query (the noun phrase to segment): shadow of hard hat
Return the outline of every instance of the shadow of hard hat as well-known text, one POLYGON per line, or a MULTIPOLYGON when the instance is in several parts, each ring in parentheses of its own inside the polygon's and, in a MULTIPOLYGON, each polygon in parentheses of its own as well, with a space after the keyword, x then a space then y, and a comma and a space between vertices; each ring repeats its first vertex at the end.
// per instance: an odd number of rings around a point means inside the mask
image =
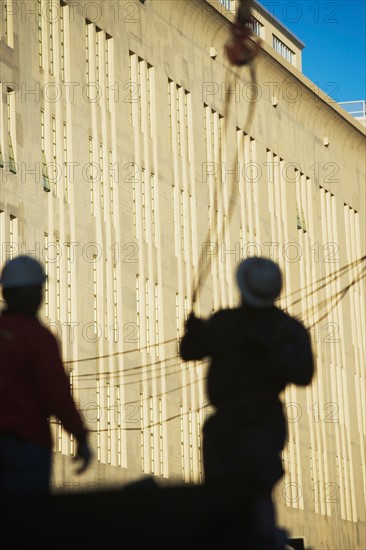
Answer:
POLYGON ((22 255, 10 260, 5 264, 1 274, 0 283, 4 288, 17 288, 42 285, 46 281, 47 277, 40 262, 29 256, 22 255))
POLYGON ((280 269, 276 263, 269 259, 258 257, 250 257, 243 261, 239 266, 237 272, 237 282, 243 299, 248 305, 259 308, 271 307, 281 291, 282 285, 282 277, 280 269))

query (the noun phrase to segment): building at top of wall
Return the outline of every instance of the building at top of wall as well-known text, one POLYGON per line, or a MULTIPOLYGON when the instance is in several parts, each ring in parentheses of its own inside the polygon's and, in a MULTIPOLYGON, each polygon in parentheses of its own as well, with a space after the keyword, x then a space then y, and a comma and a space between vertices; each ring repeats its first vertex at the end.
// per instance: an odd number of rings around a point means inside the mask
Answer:
MULTIPOLYGON (((277 4, 269 5, 270 9, 268 9, 263 5, 256 1, 250 2, 252 16, 252 20, 251 27, 253 32, 275 50, 279 55, 285 59, 300 71, 302 70, 302 51, 305 46, 303 42, 291 31, 282 23, 279 21, 275 15, 277 4)), ((230 21, 234 20, 239 2, 238 0, 206 0, 209 4, 230 21)), ((300 17, 299 11, 299 6, 292 4, 289 8, 295 9, 297 13, 296 17, 300 17)))
POLYGON ((355 101, 339 102, 340 107, 341 106, 350 114, 364 126, 366 126, 366 100, 361 100, 359 101, 355 101))

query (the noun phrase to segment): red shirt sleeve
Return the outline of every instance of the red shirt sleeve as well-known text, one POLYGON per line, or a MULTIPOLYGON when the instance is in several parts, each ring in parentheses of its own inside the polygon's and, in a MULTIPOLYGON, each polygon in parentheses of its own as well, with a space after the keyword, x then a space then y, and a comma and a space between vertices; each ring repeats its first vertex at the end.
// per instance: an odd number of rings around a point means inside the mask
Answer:
POLYGON ((64 368, 56 338, 45 328, 41 340, 38 344, 36 352, 36 357, 33 368, 34 381, 39 391, 40 399, 48 415, 54 415, 59 419, 66 430, 71 433, 79 440, 84 438, 87 434, 87 430, 77 409, 70 391, 69 381, 64 368))

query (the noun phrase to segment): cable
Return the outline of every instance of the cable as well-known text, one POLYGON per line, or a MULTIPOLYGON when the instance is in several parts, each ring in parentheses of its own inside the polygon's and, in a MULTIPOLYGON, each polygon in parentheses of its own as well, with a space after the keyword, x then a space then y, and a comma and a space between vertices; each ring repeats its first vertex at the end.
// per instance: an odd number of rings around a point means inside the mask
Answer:
MULTIPOLYGON (((366 267, 366 266, 360 271, 362 272, 358 273, 354 280, 348 285, 334 294, 328 297, 327 297, 321 301, 307 309, 303 312, 303 317, 309 317, 310 313, 314 313, 315 307, 319 310, 326 306, 326 305, 330 303, 341 293, 345 290, 356 281, 356 283, 359 279, 359 276, 365 271, 366 267)), ((330 283, 334 282, 335 281, 331 280, 330 283)))
MULTIPOLYGON (((210 265, 210 262, 206 262, 204 268, 200 267, 202 263, 202 255, 200 255, 197 271, 198 273, 198 277, 196 273, 193 278, 197 280, 192 289, 192 309, 194 307, 199 289, 206 276, 207 270, 210 265)), ((217 175, 215 175, 215 184, 213 200, 213 212, 206 237, 204 242, 210 242, 212 237, 215 233, 215 228, 217 227, 216 214, 217 209, 216 206, 218 202, 218 192, 217 175)), ((224 111, 224 118, 225 122, 224 131, 226 137, 226 133, 228 122, 228 115, 231 98, 231 93, 229 99, 226 103, 224 111)), ((222 170, 222 147, 219 147, 219 174, 222 170)), ((225 86, 228 80, 228 68, 227 70, 225 80, 225 86)), ((234 79, 234 75, 231 81, 232 83, 234 79)))
POLYGON ((122 426, 118 426, 114 428, 110 427, 111 428, 105 428, 98 430, 92 430, 94 429, 88 430, 92 433, 110 432, 118 430, 125 431, 141 431, 146 429, 150 429, 154 427, 160 426, 164 423, 180 418, 189 414, 193 412, 199 412, 204 409, 211 405, 210 403, 205 403, 205 404, 195 409, 186 411, 186 412, 175 415, 165 419, 162 419, 161 422, 154 423, 146 426, 135 428, 123 428, 122 426))
MULTIPOLYGON (((317 280, 314 284, 310 284, 303 288, 300 288, 285 296, 286 299, 291 296, 321 282, 328 280, 326 283, 315 289, 313 289, 302 297, 287 306, 292 307, 303 299, 312 295, 324 288, 334 280, 340 278, 342 273, 356 266, 366 259, 366 255, 362 257, 317 280)), ((137 370, 142 369, 164 363, 174 359, 178 359, 179 354, 150 363, 133 367, 126 369, 120 369, 112 371, 108 371, 103 373, 96 373, 74 374, 74 379, 90 377, 94 377, 98 374, 99 377, 106 377, 109 375, 116 376, 120 373, 125 373, 129 372, 128 376, 134 376, 137 370)), ((148 348, 147 346, 136 349, 116 352, 109 354, 81 359, 76 359, 64 362, 64 364, 71 364, 92 361, 141 351, 148 348)), ((312 312, 323 307, 333 299, 328 298, 311 307, 312 312)), ((176 337, 156 344, 151 344, 150 347, 162 346, 173 342, 177 342, 176 337)), ((307 317, 311 314, 305 310, 302 317, 307 317)), ((176 366, 173 364, 166 367, 168 368, 176 366)))
MULTIPOLYGON (((176 376, 182 373, 183 369, 189 367, 184 366, 180 366, 176 371, 167 373, 163 373, 149 378, 135 380, 123 381, 123 386, 127 386, 133 384, 143 383, 155 381, 161 378, 167 378, 170 376, 176 376)), ((78 391, 87 390, 91 388, 85 387, 81 387, 77 386, 78 391)), ((113 380, 117 377, 111 376, 103 380, 106 381, 113 380)), ((96 374, 94 374, 94 379, 100 380, 96 374)), ((208 359, 201 362, 204 364, 208 362, 208 359)), ((102 386, 102 388, 106 388, 106 386, 102 386)), ((200 364, 196 366, 201 366, 200 364)))
POLYGON ((106 354, 102 356, 98 356, 81 359, 76 359, 65 361, 64 364, 78 363, 106 358, 107 358, 119 355, 124 355, 136 352, 141 352, 139 351, 147 349, 150 347, 156 347, 161 345, 165 345, 169 343, 176 342, 176 338, 172 338, 174 339, 166 340, 166 341, 154 344, 150 344, 149 346, 145 346, 131 350, 121 351, 115 352, 110 354, 106 354))
MULTIPOLYGON (((141 431, 145 429, 150 429, 160 425, 164 422, 168 422, 190 413, 191 412, 198 412, 203 409, 211 405, 211 403, 208 403, 200 407, 199 407, 193 411, 188 411, 184 413, 170 417, 160 422, 151 424, 147 426, 136 428, 124 428, 120 427, 112 428, 108 428, 100 430, 89 430, 92 432, 106 432, 119 429, 125 431, 141 431)), ((346 294, 352 286, 356 284, 366 277, 366 266, 358 275, 355 279, 344 288, 339 291, 333 298, 338 296, 338 299, 332 307, 332 310, 346 294)), ((331 310, 323 315, 317 322, 318 323, 329 314, 331 310)), ((184 386, 185 387, 190 385, 193 383, 198 382, 198 380, 192 381, 184 386)), ((168 391, 167 394, 170 391, 178 391, 180 387, 168 391)), ((199 381, 206 379, 204 377, 199 381)), ((164 395, 164 392, 163 393, 159 395, 164 395)))
MULTIPOLYGON (((352 286, 363 280, 366 276, 366 266, 361 271, 347 286, 340 290, 334 295, 330 298, 323 301, 318 307, 322 307, 330 303, 334 300, 336 300, 332 306, 330 310, 326 311, 321 318, 308 327, 309 330, 314 326, 322 321, 327 316, 347 293, 352 286)), ((172 392, 178 391, 195 383, 204 381, 206 377, 196 380, 194 380, 184 385, 173 388, 155 395, 154 397, 162 396, 172 392)), ((143 380, 141 381, 134 381, 126 383, 127 386, 131 383, 144 382, 143 380)), ((205 364, 208 360, 200 362, 201 363, 195 366, 201 366, 205 364)), ((154 377, 150 379, 145 381, 153 381, 154 377)), ((177 417, 176 416, 168 419, 166 421, 170 420, 177 417)), ((178 372, 173 374, 178 374, 179 370, 178 372)))
MULTIPOLYGON (((329 284, 331 284, 342 277, 343 275, 342 271, 349 270, 354 268, 366 258, 365 256, 357 260, 356 260, 334 272, 329 274, 312 284, 313 286, 322 281, 328 279, 328 281, 322 285, 317 288, 313 289, 309 292, 303 296, 293 302, 286 307, 286 312, 291 307, 308 297, 314 295, 329 284)), ((301 313, 303 323, 305 318, 315 314, 316 310, 319 310, 329 303, 334 299, 334 295, 326 298, 317 304, 313 304, 306 309, 301 313)), ((312 285, 308 285, 306 288, 312 285)), ((315 323, 311 326, 313 326, 317 323, 315 323)))
POLYGON ((91 376, 95 376, 97 374, 101 377, 110 375, 114 375, 120 373, 124 373, 129 372, 128 376, 132 376, 136 373, 129 371, 134 371, 157 365, 174 359, 175 360, 179 358, 178 354, 167 358, 163 358, 153 362, 125 369, 119 369, 112 371, 107 371, 99 373, 88 373, 74 375, 74 378, 83 378, 91 376))
MULTIPOLYGON (((180 385, 163 392, 157 393, 152 396, 148 396, 144 398, 143 397, 143 401, 147 401, 150 397, 156 398, 158 397, 162 397, 170 393, 173 393, 182 389, 190 386, 197 383, 203 382, 206 380, 206 376, 201 378, 197 379, 191 381, 184 385, 185 386, 180 385)), ((106 405, 104 406, 97 406, 92 408, 88 408, 88 412, 90 410, 94 410, 98 409, 103 410, 108 410, 108 406, 106 405)), ((135 401, 129 401, 120 405, 127 405, 134 404, 137 402, 135 401)), ((111 410, 115 410, 114 406, 110 407, 111 410)))
POLYGON ((331 309, 324 314, 323 315, 323 316, 319 318, 317 322, 313 323, 309 328, 311 328, 317 324, 319 324, 323 319, 329 315, 329 314, 347 293, 351 287, 359 282, 366 277, 366 266, 358 275, 353 281, 344 288, 337 292, 328 302, 328 303, 334 299, 337 298, 331 309))
POLYGON ((328 279, 328 282, 315 289, 314 288, 309 292, 291 303, 288 307, 292 307, 296 304, 300 302, 304 299, 314 294, 326 286, 326 285, 331 283, 335 279, 340 278, 343 274, 342 272, 348 269, 355 267, 364 260, 366 259, 366 255, 356 260, 346 265, 330 274, 325 275, 325 276, 318 280, 314 283, 310 283, 310 284, 303 288, 298 289, 285 297, 286 300, 291 296, 299 292, 301 292, 307 288, 315 285, 323 281, 328 279))
MULTIPOLYGON (((198 273, 194 277, 195 283, 192 290, 192 309, 193 311, 198 292, 206 276, 210 262, 207 262, 203 269, 202 267, 202 255, 197 269, 198 273)), ((251 7, 250 3, 242 0, 238 6, 236 17, 236 25, 231 26, 232 31, 240 22, 244 29, 245 21, 250 21, 251 13, 251 7)), ((254 56, 249 63, 250 74, 251 82, 256 85, 256 74, 254 61, 259 52, 258 43, 254 40, 255 46, 253 52, 255 51, 254 56)), ((244 125, 244 131, 249 132, 254 116, 256 102, 251 101, 251 107, 244 125)), ((234 189, 234 182, 230 195, 230 203, 228 213, 228 222, 229 226, 236 203, 233 199, 234 189)), ((228 126, 230 102, 231 102, 231 93, 229 99, 226 103, 224 112, 225 122, 224 131, 226 136, 228 126)), ((225 84, 226 90, 229 81, 230 88, 235 78, 237 73, 232 73, 232 79, 229 78, 230 68, 228 65, 225 78, 225 84)), ((225 231, 225 216, 222 217, 220 229, 217 234, 218 241, 220 241, 222 233, 225 231)), ((218 193, 218 186, 216 184, 214 194, 214 206, 217 201, 218 193)), ((234 164, 234 170, 237 163, 239 153, 239 149, 237 146, 234 164)), ((220 172, 222 165, 222 149, 220 146, 219 151, 220 161, 219 159, 220 172)), ((212 234, 212 227, 209 227, 207 237, 205 242, 209 242, 209 239, 212 234)), ((216 227, 216 223, 212 224, 217 210, 215 208, 211 221, 211 226, 216 227)), ((255 36, 247 29, 248 33, 247 38, 252 42, 250 35, 255 36)), ((254 97, 254 91, 252 97, 254 97)))

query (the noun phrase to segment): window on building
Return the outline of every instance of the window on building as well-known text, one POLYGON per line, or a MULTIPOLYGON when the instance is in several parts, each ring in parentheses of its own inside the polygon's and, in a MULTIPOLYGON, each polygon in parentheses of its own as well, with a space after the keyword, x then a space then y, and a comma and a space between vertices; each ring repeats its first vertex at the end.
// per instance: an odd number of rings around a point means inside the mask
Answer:
POLYGON ((43 42, 42 31, 43 33, 42 26, 43 22, 42 11, 42 0, 37 0, 37 18, 38 40, 38 47, 39 61, 39 65, 42 69, 43 67, 43 42))
POLYGON ((184 191, 182 188, 180 191, 180 224, 181 244, 181 248, 183 256, 184 258, 185 256, 185 240, 184 221, 184 216, 185 212, 184 205, 184 199, 185 199, 184 195, 184 191))
POLYGON ((132 179, 132 196, 133 216, 133 222, 134 232, 135 238, 137 235, 137 227, 136 208, 136 179, 134 176, 132 179))
POLYGON ((49 180, 48 169, 46 158, 46 154, 45 123, 45 113, 43 109, 41 109, 41 139, 42 161, 42 174, 43 188, 46 192, 50 192, 51 189, 49 180))
MULTIPOLYGON (((108 307, 109 303, 107 293, 106 291, 104 294, 104 336, 107 341, 108 339, 108 307)), ((105 273, 109 272, 108 271, 108 261, 106 257, 105 262, 105 273)))
POLYGON ((178 85, 176 87, 176 125, 177 145, 177 149, 179 154, 181 154, 181 138, 182 130, 181 125, 182 127, 181 107, 180 103, 181 101, 181 97, 182 87, 178 85))
POLYGON ((57 444, 58 452, 61 453, 62 453, 62 436, 63 428, 61 420, 58 420, 57 418, 57 444))
POLYGON ((100 385, 100 381, 98 378, 96 381, 96 394, 97 416, 97 459, 100 463, 101 459, 101 429, 100 425, 101 411, 101 404, 100 385))
POLYGON ((141 167, 141 197, 142 215, 143 235, 146 240, 146 182, 145 169, 141 167))
POLYGON ((12 259, 16 253, 18 248, 18 220, 16 216, 10 215, 9 239, 9 259, 12 259))
POLYGON ((99 167, 100 185, 100 189, 101 209, 103 213, 104 211, 104 173, 103 166, 104 162, 103 149, 103 144, 100 144, 99 151, 99 167))
POLYGON ((156 228, 155 219, 156 215, 155 194, 155 174, 151 173, 150 176, 151 186, 150 184, 151 205, 151 213, 152 235, 152 241, 155 246, 156 244, 156 228))
POLYGON ((200 411, 196 411, 197 429, 197 436, 198 456, 198 468, 199 482, 202 482, 202 451, 201 444, 202 446, 201 439, 201 415, 200 411))
MULTIPOLYGON (((153 67, 142 58, 138 57, 137 60, 137 71, 135 69, 135 75, 137 72, 138 95, 138 105, 140 124, 141 131, 144 132, 151 131, 152 127, 152 111, 151 106, 153 82, 153 67)), ((136 63, 135 59, 132 60, 136 63)))
POLYGON ((114 342, 118 342, 118 312, 117 291, 117 267, 115 263, 113 266, 113 317, 114 325, 113 323, 114 333, 114 342))
POLYGON ((111 73, 110 67, 111 61, 111 50, 112 38, 110 35, 106 34, 105 47, 105 88, 106 98, 108 109, 110 109, 110 94, 109 90, 111 83, 110 79, 111 73))
POLYGON ((298 170, 295 170, 296 192, 296 201, 297 223, 297 229, 302 231, 303 233, 307 233, 308 230, 306 211, 308 215, 307 208, 307 201, 308 189, 310 185, 310 179, 308 178, 298 170))
POLYGON ((110 100, 109 102, 110 89, 113 89, 111 82, 113 78, 113 56, 112 37, 103 31, 100 27, 94 26, 90 20, 86 19, 85 24, 86 80, 88 88, 88 93, 90 100, 97 101, 99 106, 103 105, 106 97, 106 104, 110 112, 110 100))
POLYGON ((149 280, 147 277, 145 280, 145 309, 146 329, 145 327, 146 335, 146 349, 148 354, 150 354, 150 311, 149 290, 149 280))
POLYGON ((174 82, 170 79, 168 77, 168 93, 169 113, 169 118, 170 138, 170 144, 172 150, 173 148, 173 134, 172 113, 172 102, 173 92, 174 82))
POLYGON ((17 172, 16 159, 16 125, 15 102, 15 91, 11 88, 7 86, 7 118, 8 126, 9 148, 9 171, 15 174, 17 172))
POLYGON ((189 409, 188 414, 188 420, 189 450, 189 471, 190 469, 189 477, 191 482, 193 482, 194 478, 194 466, 193 445, 193 437, 192 416, 192 411, 193 410, 189 409))
MULTIPOLYGON (((70 392, 73 397, 74 383, 74 373, 72 369, 70 369, 69 374, 69 378, 70 392)), ((75 438, 73 434, 71 432, 70 437, 70 454, 71 456, 75 456, 75 438)))
POLYGON ((264 25, 259 22, 256 18, 252 17, 251 20, 245 25, 251 29, 253 33, 260 37, 262 36, 263 30, 264 25))
POLYGON ((67 291, 66 295, 67 301, 67 322, 71 324, 72 314, 71 306, 72 304, 72 296, 71 292, 72 288, 71 289, 72 279, 71 256, 71 248, 70 244, 66 244, 66 248, 67 258, 66 256, 67 264, 67 291))
POLYGON ((49 241, 49 237, 47 233, 44 233, 44 250, 45 272, 46 276, 44 295, 45 310, 45 314, 48 318, 50 316, 49 307, 49 247, 48 249, 49 241))
POLYGON ((160 340, 159 327, 159 284, 155 282, 155 293, 154 297, 155 307, 155 352, 157 357, 159 357, 159 344, 160 340))
POLYGON ((140 350, 140 299, 140 281, 138 273, 136 276, 136 322, 138 334, 138 350, 140 350))
POLYGON ((88 86, 93 85, 93 91, 89 90, 89 94, 98 98, 98 105, 106 104, 110 112, 110 90, 113 89, 112 81, 114 72, 113 57, 113 38, 99 27, 95 26, 87 19, 85 21, 86 26, 85 31, 86 63, 86 77, 88 86))
POLYGON ((95 74, 96 76, 95 81, 98 92, 97 93, 99 97, 99 93, 101 81, 101 70, 102 66, 101 62, 101 58, 103 43, 103 35, 102 30, 98 27, 96 27, 95 40, 95 74))
POLYGON ((112 443, 112 422, 111 415, 111 392, 110 383, 106 381, 106 387, 107 409, 107 463, 111 465, 111 457, 112 451, 111 447, 112 443))
POLYGON ((55 5, 53 1, 49 2, 48 12, 49 34, 49 68, 51 75, 54 75, 54 28, 55 20, 54 13, 55 5))
POLYGON ((95 213, 95 206, 94 185, 94 173, 93 152, 93 138, 89 136, 89 170, 90 190, 91 212, 93 216, 95 213))
POLYGON ((116 409, 115 420, 117 424, 117 464, 120 468, 122 465, 122 449, 121 426, 121 400, 120 387, 118 384, 115 388, 115 401, 116 409))
POLYGON ((151 395, 149 398, 149 419, 150 427, 149 425, 150 437, 150 473, 154 474, 155 472, 154 450, 154 399, 151 395))
POLYGON ((94 322, 95 334, 99 333, 98 332, 98 297, 97 293, 98 289, 97 272, 97 257, 94 253, 93 258, 93 302, 94 322))
POLYGON ((144 404, 143 393, 140 393, 140 427, 141 425, 140 432, 140 436, 141 458, 141 465, 142 471, 145 471, 145 454, 144 449, 145 451, 144 438, 144 404))
POLYGON ((191 160, 190 142, 189 140, 191 128, 192 116, 191 110, 190 93, 181 86, 168 78, 169 115, 170 119, 170 128, 171 144, 172 150, 176 151, 181 156, 190 160, 191 160))
POLYGON ((3 5, 3 19, 5 30, 5 41, 8 46, 12 48, 14 47, 14 11, 15 7, 13 1, 14 0, 6 0, 3 5))
POLYGON ((176 335, 177 339, 178 351, 179 353, 180 335, 180 317, 179 298, 179 293, 176 293, 176 335))
POLYGON ((90 56, 91 44, 90 46, 91 34, 92 26, 90 21, 86 19, 85 26, 85 34, 86 56, 86 80, 88 87, 90 84, 91 60, 90 56))
POLYGON ((53 174, 54 190, 56 196, 57 194, 57 181, 58 177, 57 162, 57 144, 56 142, 57 136, 56 117, 52 115, 51 119, 52 123, 52 158, 53 174))
POLYGON ((232 6, 233 2, 234 4, 236 3, 232 1, 234 0, 219 0, 220 4, 222 4, 224 7, 226 11, 230 11, 234 8, 232 6))
POLYGON ((136 71, 136 54, 130 51, 129 54, 129 83, 130 91, 129 100, 131 105, 130 116, 130 122, 131 126, 137 126, 137 109, 135 104, 139 101, 133 97, 137 87, 137 94, 138 92, 138 87, 136 71))
POLYGON ((185 157, 188 153, 189 160, 191 160, 191 154, 190 132, 192 122, 191 101, 191 94, 185 90, 184 93, 184 112, 185 134, 185 157))
POLYGON ((69 191, 68 170, 68 143, 67 124, 65 121, 63 124, 63 150, 64 164, 63 168, 64 178, 64 185, 65 201, 68 202, 69 196, 69 191))
POLYGON ((139 118, 142 132, 146 121, 147 120, 143 120, 142 116, 143 106, 143 96, 142 87, 144 83, 143 79, 144 73, 144 60, 138 57, 137 70, 137 77, 138 87, 139 101, 138 106, 139 114, 139 118))
POLYGON ((175 185, 172 185, 172 196, 173 222, 174 242, 175 256, 178 257, 178 230, 179 224, 177 206, 176 193, 176 189, 175 185))
POLYGON ((277 52, 288 61, 293 64, 294 55, 295 55, 293 51, 289 48, 279 39, 274 35, 273 36, 273 47, 276 52, 277 52))
POLYGON ((184 418, 183 407, 181 404, 180 409, 180 429, 181 449, 181 461, 182 475, 184 481, 185 479, 185 451, 184 430, 184 418))
POLYGON ((67 22, 69 21, 69 8, 67 4, 62 0, 60 0, 60 45, 61 67, 61 77, 63 82, 65 82, 67 72, 66 67, 67 62, 67 70, 69 66, 68 63, 68 58, 67 56, 69 47, 67 22))
POLYGON ((60 239, 56 237, 56 248, 57 252, 56 263, 56 318, 58 322, 61 320, 61 256, 60 239))
POLYGON ((184 320, 187 321, 188 319, 188 299, 186 295, 184 298, 184 320))
POLYGON ((109 173, 110 193, 110 212, 111 218, 113 221, 114 215, 114 183, 113 162, 113 157, 112 150, 110 150, 109 153, 109 173))
POLYGON ((152 66, 148 63, 146 63, 146 94, 147 112, 147 116, 149 129, 151 135, 152 127, 152 107, 151 102, 152 104, 153 82, 153 72, 154 70, 152 66))
POLYGON ((159 398, 159 447, 160 469, 160 475, 164 477, 164 448, 163 429, 163 425, 162 421, 163 415, 163 407, 162 400, 163 399, 159 398))
POLYGON ((61 76, 63 83, 65 79, 65 30, 64 26, 65 24, 64 19, 64 15, 63 10, 61 10, 60 19, 60 42, 61 64, 61 76))

